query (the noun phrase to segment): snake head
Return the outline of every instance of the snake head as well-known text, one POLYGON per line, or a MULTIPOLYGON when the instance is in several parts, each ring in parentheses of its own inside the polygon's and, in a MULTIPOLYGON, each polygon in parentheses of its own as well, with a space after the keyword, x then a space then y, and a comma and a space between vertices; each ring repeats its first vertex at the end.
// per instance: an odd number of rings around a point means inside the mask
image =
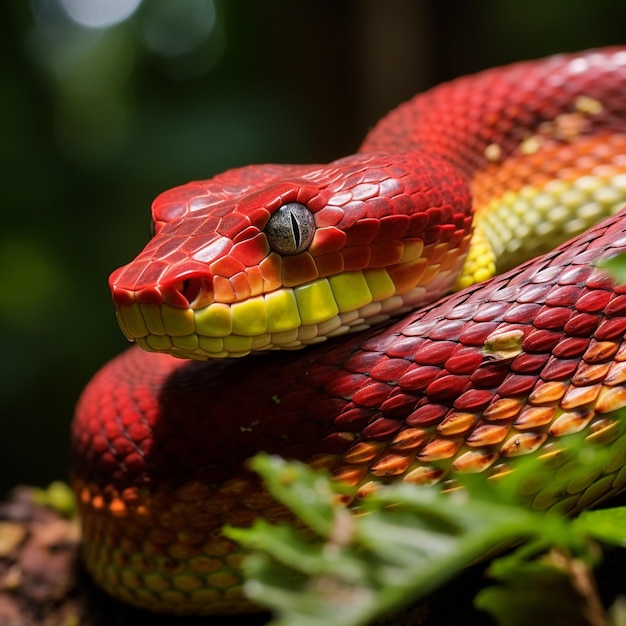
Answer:
POLYGON ((375 153, 350 156, 323 166, 254 165, 225 172, 207 181, 193 182, 162 193, 152 205, 155 235, 135 260, 111 274, 110 285, 120 325, 126 336, 146 349, 188 358, 240 356, 256 351, 299 348, 351 330, 357 331, 440 297, 453 283, 469 243, 471 220, 469 194, 464 180, 444 161, 418 153, 399 155, 375 153))

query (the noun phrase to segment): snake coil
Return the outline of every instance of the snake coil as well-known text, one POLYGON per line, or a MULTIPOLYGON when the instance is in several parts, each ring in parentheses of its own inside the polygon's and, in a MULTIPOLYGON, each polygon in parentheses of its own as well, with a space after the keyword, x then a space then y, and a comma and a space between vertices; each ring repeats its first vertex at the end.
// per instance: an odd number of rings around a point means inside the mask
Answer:
POLYGON ((286 515, 245 468, 245 460, 261 450, 309 462, 368 492, 382 482, 396 480, 449 487, 460 473, 483 472, 494 478, 513 469, 518 457, 533 454, 546 460, 546 471, 524 486, 523 496, 534 509, 575 512, 622 490, 626 484, 626 436, 620 409, 626 406, 626 293, 596 263, 626 249, 626 49, 611 48, 515 64, 446 83, 401 105, 378 123, 358 153, 326 165, 264 165, 244 167, 164 192, 153 204, 155 235, 134 261, 113 273, 110 283, 122 331, 138 344, 103 367, 88 385, 79 402, 72 428, 73 480, 82 511, 84 559, 95 580, 113 596, 150 610, 178 613, 228 613, 255 610, 242 595, 241 549, 219 532, 223 524, 246 525, 259 516, 278 520, 286 515), (583 432, 586 445, 605 445, 610 455, 600 474, 573 478, 576 459, 562 453, 571 434, 583 432))

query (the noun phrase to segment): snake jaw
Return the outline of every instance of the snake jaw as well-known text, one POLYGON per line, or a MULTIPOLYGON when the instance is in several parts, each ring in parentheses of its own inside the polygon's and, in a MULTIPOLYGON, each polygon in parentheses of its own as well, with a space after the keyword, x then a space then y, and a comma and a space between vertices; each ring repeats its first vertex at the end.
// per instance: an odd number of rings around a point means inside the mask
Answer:
MULTIPOLYGON (((223 277, 192 271, 187 275, 161 284, 158 289, 145 289, 132 292, 116 285, 116 273, 111 279, 119 324, 127 338, 149 351, 167 352, 180 357, 199 359, 244 355, 253 351, 300 348, 347 332, 365 329, 421 304, 429 302, 450 289, 464 259, 463 249, 467 245, 469 236, 460 231, 454 245, 443 243, 424 244, 420 240, 410 241, 396 249, 391 256, 397 261, 388 268, 376 267, 337 272, 327 277, 315 276, 312 280, 293 287, 284 286, 238 300, 224 301, 223 283, 232 284, 223 277)), ((249 296, 250 284, 246 288, 249 296)))
POLYGON ((272 349, 292 349, 320 342, 329 337, 364 328, 385 321, 395 314, 412 308, 415 301, 425 302, 435 299, 438 294, 449 289, 464 258, 454 250, 443 253, 434 246, 427 248, 425 257, 418 252, 425 248, 421 244, 412 252, 405 252, 406 261, 394 269, 375 268, 339 273, 326 278, 317 278, 297 287, 285 287, 230 303, 214 301, 206 275, 192 275, 160 289, 161 303, 155 303, 156 296, 153 290, 131 294, 126 290, 114 288, 119 323, 126 337, 150 351, 165 352, 188 358, 203 359, 211 357, 242 356, 250 352, 272 349), (185 307, 177 306, 183 300, 185 307))

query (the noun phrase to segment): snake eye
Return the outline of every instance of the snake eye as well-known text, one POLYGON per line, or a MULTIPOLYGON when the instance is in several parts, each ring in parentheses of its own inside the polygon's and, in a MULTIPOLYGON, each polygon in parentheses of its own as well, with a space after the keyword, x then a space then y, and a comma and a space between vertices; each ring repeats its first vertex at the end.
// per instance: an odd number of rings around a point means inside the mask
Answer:
POLYGON ((265 233, 271 248, 276 252, 283 255, 294 255, 306 250, 313 238, 315 227, 313 215, 307 207, 299 203, 288 203, 278 208, 271 216, 265 228, 265 233))

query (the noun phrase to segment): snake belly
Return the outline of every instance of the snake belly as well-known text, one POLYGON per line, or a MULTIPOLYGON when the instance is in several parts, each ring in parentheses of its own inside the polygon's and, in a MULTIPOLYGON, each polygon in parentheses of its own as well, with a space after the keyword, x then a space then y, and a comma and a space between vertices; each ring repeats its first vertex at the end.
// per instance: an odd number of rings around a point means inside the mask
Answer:
POLYGON ((458 79, 416 97, 385 116, 367 137, 359 153, 324 166, 248 166, 165 192, 153 204, 156 234, 135 260, 112 275, 111 284, 122 330, 137 344, 97 372, 80 398, 72 428, 73 482, 81 508, 84 559, 91 575, 111 596, 159 612, 206 614, 257 611, 242 595, 241 549, 221 534, 223 524, 248 525, 259 516, 274 520, 289 517, 244 466, 259 450, 305 461, 367 492, 392 479, 449 488, 460 474, 482 472, 494 478, 512 470, 520 457, 535 455, 546 459, 546 470, 523 486, 521 495, 533 509, 574 513, 622 490, 626 484, 626 436, 620 409, 626 406, 626 292, 597 263, 626 249, 626 60, 626 49, 613 48, 526 62, 458 79), (603 445, 609 452, 601 472, 581 478, 574 458, 560 453, 571 435, 582 432, 587 445, 603 445), (397 315, 398 321, 376 327, 397 315))

